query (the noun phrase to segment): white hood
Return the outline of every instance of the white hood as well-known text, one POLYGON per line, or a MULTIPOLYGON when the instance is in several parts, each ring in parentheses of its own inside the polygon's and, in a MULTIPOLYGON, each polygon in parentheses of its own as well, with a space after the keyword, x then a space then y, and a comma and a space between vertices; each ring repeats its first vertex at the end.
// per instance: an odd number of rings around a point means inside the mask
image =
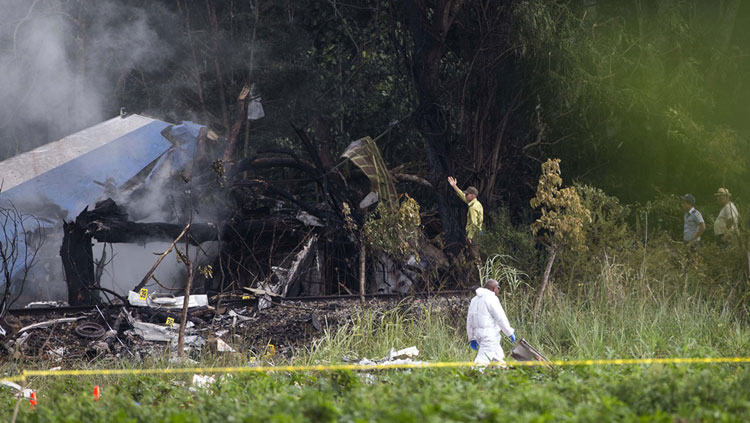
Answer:
POLYGON ((482 287, 480 287, 475 290, 476 295, 481 297, 486 296, 494 296, 495 294, 494 292, 482 287))

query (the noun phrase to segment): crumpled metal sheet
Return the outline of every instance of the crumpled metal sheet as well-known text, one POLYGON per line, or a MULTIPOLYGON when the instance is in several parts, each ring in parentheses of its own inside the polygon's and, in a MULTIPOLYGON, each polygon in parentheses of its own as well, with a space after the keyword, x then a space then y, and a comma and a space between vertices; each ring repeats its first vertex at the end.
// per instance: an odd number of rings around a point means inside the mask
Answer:
MULTIPOLYGON (((164 297, 154 298, 148 297, 144 300, 140 299, 139 294, 133 291, 128 291, 128 300, 131 305, 139 307, 149 307, 171 309, 182 309, 184 302, 184 296, 170 297, 164 297)), ((188 308, 208 306, 208 298, 206 294, 198 294, 194 295, 190 295, 188 302, 188 308)))

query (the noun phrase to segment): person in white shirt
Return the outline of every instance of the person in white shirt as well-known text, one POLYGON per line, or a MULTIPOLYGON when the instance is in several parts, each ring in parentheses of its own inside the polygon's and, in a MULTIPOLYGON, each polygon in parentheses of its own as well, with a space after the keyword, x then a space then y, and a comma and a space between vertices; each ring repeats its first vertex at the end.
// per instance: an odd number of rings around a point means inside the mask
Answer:
POLYGON ((690 251, 695 251, 700 245, 701 237, 706 228, 704 220, 700 212, 695 207, 695 197, 689 193, 680 197, 681 203, 684 213, 683 239, 690 249, 690 251))
POLYGON ((714 194, 718 203, 723 206, 719 214, 714 223, 714 232, 720 246, 724 247, 728 246, 732 235, 737 234, 738 230, 739 216, 738 211, 734 203, 730 201, 731 194, 727 189, 722 187, 714 194))
POLYGON ((500 344, 501 338, 501 330, 514 343, 516 338, 514 330, 510 325, 505 312, 497 296, 499 285, 495 279, 489 279, 484 286, 476 289, 476 296, 472 299, 468 310, 467 321, 467 333, 472 349, 478 350, 474 363, 487 366, 491 361, 504 363, 504 353, 500 344))

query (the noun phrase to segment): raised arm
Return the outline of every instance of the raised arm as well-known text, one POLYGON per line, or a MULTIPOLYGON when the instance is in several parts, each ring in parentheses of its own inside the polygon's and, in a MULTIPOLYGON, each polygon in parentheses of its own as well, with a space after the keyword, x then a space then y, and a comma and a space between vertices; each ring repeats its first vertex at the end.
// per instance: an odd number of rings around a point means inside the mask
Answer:
POLYGON ((454 177, 450 176, 448 178, 448 182, 462 201, 466 202, 466 198, 464 192, 459 188, 457 184, 457 180, 454 177))

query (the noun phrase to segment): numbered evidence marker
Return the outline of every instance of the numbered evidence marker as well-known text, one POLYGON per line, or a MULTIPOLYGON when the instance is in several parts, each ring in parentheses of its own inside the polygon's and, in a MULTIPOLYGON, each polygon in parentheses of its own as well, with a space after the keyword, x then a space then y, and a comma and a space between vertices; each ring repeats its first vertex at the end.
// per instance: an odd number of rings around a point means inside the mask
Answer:
POLYGON ((170 327, 172 327, 174 324, 174 318, 170 317, 169 316, 166 320, 165 324, 170 327))
POLYGON ((249 295, 243 295, 242 298, 242 300, 247 300, 251 299, 251 296, 249 295))
POLYGON ((274 345, 269 343, 266 348, 266 351, 265 358, 268 358, 276 354, 275 346, 274 345))
POLYGON ((148 296, 148 289, 146 288, 141 288, 139 292, 139 299, 142 300, 146 300, 148 296))

